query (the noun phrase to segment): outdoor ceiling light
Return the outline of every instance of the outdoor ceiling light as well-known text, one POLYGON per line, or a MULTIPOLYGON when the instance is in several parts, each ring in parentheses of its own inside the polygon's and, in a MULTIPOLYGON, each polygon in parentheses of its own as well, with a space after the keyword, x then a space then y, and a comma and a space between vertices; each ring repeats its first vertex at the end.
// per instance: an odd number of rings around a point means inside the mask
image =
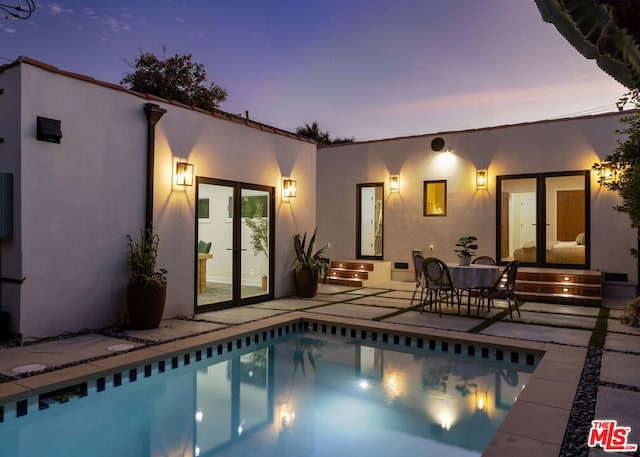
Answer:
POLYGON ((399 192, 399 175, 391 175, 389 178, 389 188, 390 192, 399 192))
POLYGON ((476 173, 476 185, 477 189, 486 189, 487 185, 487 177, 488 175, 487 170, 477 170, 476 173))
POLYGON ((283 198, 287 198, 296 197, 297 191, 297 182, 288 178, 284 178, 283 180, 282 189, 282 196, 283 198))
POLYGON ((193 186, 194 165, 186 162, 177 162, 176 165, 175 177, 177 185, 186 186, 193 186))

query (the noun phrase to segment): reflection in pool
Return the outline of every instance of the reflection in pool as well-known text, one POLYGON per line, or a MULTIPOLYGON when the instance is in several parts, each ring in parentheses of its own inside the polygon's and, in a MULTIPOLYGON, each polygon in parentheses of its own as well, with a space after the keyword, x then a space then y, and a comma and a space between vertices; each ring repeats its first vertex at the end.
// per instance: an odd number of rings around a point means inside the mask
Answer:
POLYGON ((368 344, 309 334, 288 337, 284 340, 201 361, 131 382, 61 404, 0 424, 0 456, 23 457, 51 455, 78 456, 272 456, 435 455, 459 456, 481 455, 530 376, 533 364, 488 361, 479 357, 425 349, 401 352, 397 346, 368 344))

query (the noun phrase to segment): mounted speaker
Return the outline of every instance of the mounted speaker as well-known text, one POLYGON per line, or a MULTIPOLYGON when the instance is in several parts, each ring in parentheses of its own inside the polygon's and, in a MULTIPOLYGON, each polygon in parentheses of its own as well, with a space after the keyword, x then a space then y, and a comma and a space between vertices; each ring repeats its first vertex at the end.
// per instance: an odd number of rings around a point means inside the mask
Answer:
POLYGON ((440 137, 435 137, 431 142, 431 149, 434 151, 438 152, 443 150, 445 145, 445 143, 444 139, 440 137))

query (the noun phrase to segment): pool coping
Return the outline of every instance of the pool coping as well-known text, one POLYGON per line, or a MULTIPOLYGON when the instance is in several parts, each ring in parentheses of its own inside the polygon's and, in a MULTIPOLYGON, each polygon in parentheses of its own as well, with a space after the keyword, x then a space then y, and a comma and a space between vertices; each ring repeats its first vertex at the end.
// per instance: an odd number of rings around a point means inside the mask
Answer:
MULTIPOLYGON (((18 379, 0 384, 0 405, 4 406, 3 415, 10 417, 17 412, 10 405, 63 388, 109 376, 110 382, 121 373, 130 371, 134 377, 141 366, 146 377, 152 363, 155 371, 161 361, 182 365, 189 362, 189 355, 177 360, 179 355, 195 353, 216 344, 219 352, 226 344, 228 350, 240 348, 243 343, 238 337, 253 333, 259 332, 283 325, 289 334, 289 325, 307 324, 310 331, 329 334, 340 334, 340 329, 349 328, 349 333, 360 332, 357 336, 376 341, 378 332, 396 333, 416 341, 426 337, 433 341, 449 341, 458 349, 463 344, 474 344, 493 347, 492 358, 506 351, 523 351, 539 355, 539 360, 528 382, 484 452, 483 456, 525 455, 558 455, 560 450, 587 353, 588 348, 478 334, 473 334, 394 323, 376 322, 364 319, 347 318, 296 311, 166 342, 59 369, 18 379)), ((38 403, 31 401, 21 406, 30 412, 38 409, 38 403)), ((247 335, 245 347, 252 343, 247 335)), ((95 382, 89 388, 96 389, 95 382)))

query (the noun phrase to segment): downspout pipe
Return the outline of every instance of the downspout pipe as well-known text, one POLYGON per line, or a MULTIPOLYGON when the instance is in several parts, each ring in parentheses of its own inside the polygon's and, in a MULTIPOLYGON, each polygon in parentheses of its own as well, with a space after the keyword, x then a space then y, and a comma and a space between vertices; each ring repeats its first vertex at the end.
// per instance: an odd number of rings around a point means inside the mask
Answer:
POLYGON ((146 186, 145 222, 145 236, 152 229, 153 223, 153 204, 154 190, 155 150, 155 127, 159 120, 167 111, 156 104, 147 103, 143 106, 147 121, 147 153, 146 186))

